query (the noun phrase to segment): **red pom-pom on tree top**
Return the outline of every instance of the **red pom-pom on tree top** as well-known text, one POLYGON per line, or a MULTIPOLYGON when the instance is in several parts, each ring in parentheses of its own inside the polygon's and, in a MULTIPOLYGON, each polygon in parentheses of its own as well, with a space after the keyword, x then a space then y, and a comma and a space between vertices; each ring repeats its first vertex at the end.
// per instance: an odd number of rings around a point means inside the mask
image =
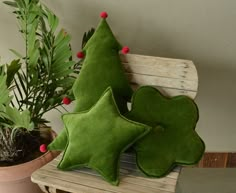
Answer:
POLYGON ((101 12, 100 15, 100 17, 104 19, 108 17, 108 16, 107 12, 101 12))

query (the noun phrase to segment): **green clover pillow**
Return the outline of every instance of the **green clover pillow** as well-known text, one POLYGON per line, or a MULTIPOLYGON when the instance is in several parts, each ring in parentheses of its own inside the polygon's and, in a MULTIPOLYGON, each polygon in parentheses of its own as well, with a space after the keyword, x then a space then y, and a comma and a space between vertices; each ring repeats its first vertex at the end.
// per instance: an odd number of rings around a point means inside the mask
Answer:
POLYGON ((196 105, 191 99, 186 96, 177 96, 172 98, 168 98, 164 96, 155 88, 149 86, 145 86, 138 89, 134 94, 132 101, 132 109, 126 116, 127 118, 152 126, 151 132, 143 138, 133 145, 137 155, 137 164, 141 171, 148 176, 157 177, 161 177, 167 174, 177 165, 189 165, 196 164, 201 158, 204 152, 205 146, 203 142, 196 132, 195 127, 198 120, 198 110, 196 105))
MULTIPOLYGON (((82 111, 87 110, 93 106, 106 89, 107 87, 111 86, 113 90, 115 99, 119 109, 122 114, 127 112, 127 101, 130 101, 133 92, 130 86, 122 66, 119 55, 119 52, 122 48, 114 36, 106 20, 106 17, 100 16, 103 18, 99 24, 94 34, 89 40, 84 48, 82 53, 80 53, 81 56, 85 56, 82 68, 73 86, 73 92, 75 96, 76 100, 76 106, 73 112, 78 112, 82 111)), ((47 147, 51 150, 64 150, 67 140, 67 136, 64 128, 56 139, 47 147)))
POLYGON ((121 115, 115 101, 111 88, 108 88, 104 94, 94 106, 90 110, 76 113, 64 114, 63 119, 68 137, 68 142, 63 157, 58 166, 59 169, 66 170, 78 169, 84 167, 92 168, 102 175, 107 181, 114 185, 117 185, 119 181, 118 177, 119 169, 119 161, 121 153, 125 151, 131 145, 150 131, 150 127, 146 125, 129 120, 121 115))

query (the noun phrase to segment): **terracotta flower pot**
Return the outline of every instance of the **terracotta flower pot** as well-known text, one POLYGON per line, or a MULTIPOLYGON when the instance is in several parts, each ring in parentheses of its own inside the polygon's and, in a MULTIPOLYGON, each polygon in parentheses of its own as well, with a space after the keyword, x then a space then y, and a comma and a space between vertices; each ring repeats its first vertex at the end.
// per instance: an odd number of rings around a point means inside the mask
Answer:
MULTIPOLYGON (((21 164, 13 166, 1 167, 0 168, 0 193, 43 193, 37 185, 37 184, 32 183, 30 177, 33 172, 52 160, 60 153, 56 152, 53 152, 49 151, 47 152, 41 156, 31 161, 21 164)), ((53 131, 52 135, 55 137, 55 133, 53 131)))

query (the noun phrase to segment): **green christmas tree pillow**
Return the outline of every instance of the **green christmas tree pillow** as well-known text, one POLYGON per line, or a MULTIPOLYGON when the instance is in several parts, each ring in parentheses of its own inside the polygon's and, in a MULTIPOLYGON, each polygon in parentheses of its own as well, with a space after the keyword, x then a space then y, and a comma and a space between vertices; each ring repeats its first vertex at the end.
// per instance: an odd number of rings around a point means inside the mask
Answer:
POLYGON ((133 145, 137 155, 137 164, 143 173, 149 176, 156 177, 161 177, 167 174, 177 165, 189 165, 196 164, 201 158, 204 152, 205 146, 203 142, 196 132, 195 127, 198 120, 198 110, 196 104, 189 98, 185 96, 179 96, 171 98, 168 98, 162 95, 156 88, 145 86, 138 89, 134 94, 132 101, 132 109, 126 116, 127 118, 152 126, 152 129, 150 133, 133 145))
MULTIPOLYGON (((84 58, 83 65, 78 77, 73 87, 73 92, 75 96, 76 100, 76 106, 73 112, 78 112, 82 111, 87 110, 93 106, 97 101, 107 87, 111 86, 113 90, 115 99, 119 109, 122 114, 127 112, 127 101, 130 101, 133 92, 125 75, 120 59, 119 54, 120 49, 124 54, 128 52, 128 48, 126 47, 122 48, 114 36, 106 20, 107 14, 106 12, 102 12, 101 15, 102 19, 93 35, 89 40, 83 50, 77 54, 79 58, 84 58)), ((67 136, 65 130, 63 130, 54 141, 47 147, 51 150, 64 150, 67 140, 67 136)))
POLYGON ((107 87, 111 86, 113 90, 115 99, 118 106, 122 114, 127 111, 127 101, 130 101, 133 92, 130 86, 126 76, 124 72, 123 67, 120 60, 119 51, 123 49, 114 36, 106 20, 106 13, 103 12, 101 15, 102 19, 93 35, 89 40, 83 50, 84 61, 83 64, 82 69, 73 87, 73 92, 75 96, 76 100, 76 106, 75 111, 77 112, 89 109, 93 105, 95 104, 107 87))
POLYGON ((117 108, 111 88, 108 88, 104 94, 90 110, 76 113, 64 114, 63 119, 68 137, 68 142, 62 159, 58 166, 59 169, 66 170, 77 169, 84 167, 92 168, 102 175, 107 181, 114 185, 118 185, 119 179, 118 180, 119 168, 119 159, 122 152, 124 151, 135 142, 149 132, 151 128, 146 125, 129 120, 121 115, 118 108, 117 108))

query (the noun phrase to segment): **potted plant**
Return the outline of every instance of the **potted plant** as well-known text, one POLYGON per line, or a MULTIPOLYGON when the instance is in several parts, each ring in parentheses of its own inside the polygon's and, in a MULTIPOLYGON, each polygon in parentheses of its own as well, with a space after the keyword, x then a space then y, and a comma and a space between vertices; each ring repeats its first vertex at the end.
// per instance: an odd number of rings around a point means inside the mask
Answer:
POLYGON ((46 152, 44 144, 49 144, 53 133, 51 129, 45 126, 48 121, 43 117, 46 112, 55 109, 62 104, 69 104, 73 97, 71 92, 71 88, 75 78, 71 75, 74 71, 75 62, 71 60, 72 54, 70 47, 70 36, 62 30, 58 31, 57 29, 59 21, 57 17, 44 5, 37 0, 13 0, 3 2, 12 7, 18 22, 20 32, 24 39, 25 53, 20 53, 14 50, 10 50, 18 57, 8 64, 1 65, 0 70, 0 193, 30 193, 39 192, 38 188, 30 182, 30 176, 33 171, 47 162, 53 159, 55 155, 51 152, 46 152))

